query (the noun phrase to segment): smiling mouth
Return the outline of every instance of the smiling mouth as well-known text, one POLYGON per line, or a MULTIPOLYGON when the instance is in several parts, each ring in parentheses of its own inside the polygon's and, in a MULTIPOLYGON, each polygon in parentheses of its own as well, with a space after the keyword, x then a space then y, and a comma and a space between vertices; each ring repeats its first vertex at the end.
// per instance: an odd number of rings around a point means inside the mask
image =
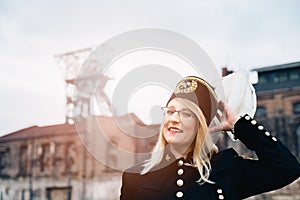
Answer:
POLYGON ((175 127, 169 127, 168 130, 169 131, 174 134, 178 133, 182 133, 183 131, 182 130, 175 127))

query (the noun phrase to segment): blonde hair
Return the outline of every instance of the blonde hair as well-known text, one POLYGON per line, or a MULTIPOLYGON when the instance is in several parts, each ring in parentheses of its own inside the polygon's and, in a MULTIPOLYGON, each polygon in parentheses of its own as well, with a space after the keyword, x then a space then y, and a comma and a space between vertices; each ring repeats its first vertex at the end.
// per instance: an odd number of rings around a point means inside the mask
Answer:
MULTIPOLYGON (((206 120, 200 108, 194 103, 188 100, 184 99, 178 98, 178 100, 195 114, 198 120, 198 126, 197 133, 195 137, 193 144, 192 142, 193 148, 193 162, 185 164, 194 167, 196 167, 199 173, 200 177, 198 182, 203 183, 205 182, 214 183, 208 179, 211 171, 211 167, 210 160, 213 154, 217 152, 218 150, 217 146, 213 142, 211 137, 208 131, 208 127, 206 123, 206 120)), ((147 173, 161 162, 163 158, 164 154, 164 150, 167 144, 162 132, 164 121, 161 125, 159 136, 156 144, 153 149, 150 159, 145 162, 143 170, 142 169, 141 174, 145 174, 147 173)))

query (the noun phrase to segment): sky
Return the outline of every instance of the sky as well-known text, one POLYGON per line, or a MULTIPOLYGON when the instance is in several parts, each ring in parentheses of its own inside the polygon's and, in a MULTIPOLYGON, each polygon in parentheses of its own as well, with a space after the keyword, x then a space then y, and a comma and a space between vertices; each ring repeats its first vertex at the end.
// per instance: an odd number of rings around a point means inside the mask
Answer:
POLYGON ((23 1, 19 0, 0 0, 0 136, 35 125, 42 126, 65 123, 65 93, 63 75, 54 58, 55 55, 61 54, 99 45, 111 37, 124 32, 136 29, 152 27, 172 30, 187 36, 196 42, 204 49, 218 68, 225 66, 235 70, 249 70, 254 68, 300 61, 300 15, 299 10, 300 2, 296 0, 264 0, 226 0, 222 1, 194 0, 183 1, 179 0, 102 0, 92 1, 68 0, 64 1, 52 0, 35 1, 31 0, 23 1))

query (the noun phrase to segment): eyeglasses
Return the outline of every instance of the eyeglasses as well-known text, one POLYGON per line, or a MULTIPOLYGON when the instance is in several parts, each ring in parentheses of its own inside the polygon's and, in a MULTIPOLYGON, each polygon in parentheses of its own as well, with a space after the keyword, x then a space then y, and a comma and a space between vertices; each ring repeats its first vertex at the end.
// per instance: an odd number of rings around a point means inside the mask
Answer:
POLYGON ((167 107, 163 107, 161 108, 163 112, 163 113, 166 117, 170 117, 176 113, 177 112, 179 116, 182 120, 186 119, 190 119, 195 117, 195 116, 191 111, 187 109, 180 110, 176 110, 173 108, 167 107))

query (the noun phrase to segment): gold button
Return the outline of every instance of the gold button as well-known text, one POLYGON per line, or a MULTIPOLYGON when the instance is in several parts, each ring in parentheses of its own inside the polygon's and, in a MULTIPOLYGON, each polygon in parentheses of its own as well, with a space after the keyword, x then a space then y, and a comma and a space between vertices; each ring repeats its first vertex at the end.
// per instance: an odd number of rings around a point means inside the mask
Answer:
POLYGON ((219 199, 223 200, 224 198, 224 196, 222 195, 217 196, 219 197, 219 199))
POLYGON ((247 120, 250 120, 251 119, 250 116, 246 115, 248 116, 245 116, 246 121, 247 120))
POLYGON ((252 125, 256 125, 258 123, 254 120, 252 120, 251 123, 252 125))
POLYGON ((270 136, 270 134, 267 130, 265 133, 266 136, 270 136))
POLYGON ((185 163, 181 160, 178 161, 178 166, 181 166, 185 163))
POLYGON ((184 181, 182 179, 178 179, 177 182, 177 186, 181 187, 182 185, 183 187, 184 181))
POLYGON ((177 173, 180 177, 184 172, 184 170, 182 169, 178 169, 177 173))
POLYGON ((276 137, 272 137, 272 140, 276 142, 277 141, 276 137))
POLYGON ((223 193, 222 192, 222 189, 218 189, 217 192, 219 194, 223 193))
POLYGON ((265 128, 261 125, 259 125, 258 128, 259 130, 263 130, 265 128))
POLYGON ((179 191, 176 193, 176 197, 181 198, 183 197, 183 192, 179 191))

